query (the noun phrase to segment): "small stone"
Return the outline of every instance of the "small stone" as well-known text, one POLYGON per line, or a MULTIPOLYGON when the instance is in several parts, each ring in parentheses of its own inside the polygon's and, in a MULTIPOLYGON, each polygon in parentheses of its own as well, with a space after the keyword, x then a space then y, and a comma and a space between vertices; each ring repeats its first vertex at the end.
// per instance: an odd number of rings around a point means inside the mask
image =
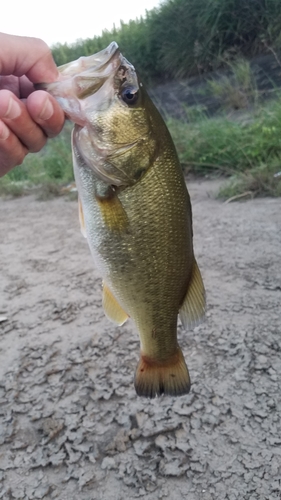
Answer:
POLYGON ((178 459, 165 463, 162 459, 159 465, 159 470, 162 475, 167 476, 178 477, 184 474, 189 467, 186 463, 183 467, 178 459))
POLYGON ((53 488, 49 485, 43 485, 41 486, 35 490, 34 494, 36 499, 38 498, 39 499, 45 498, 51 493, 52 489, 53 488))
POLYGON ((117 466, 114 458, 110 457, 105 457, 102 462, 101 467, 103 469, 110 469, 108 470, 115 469, 117 466))
POLYGON ((91 470, 89 470, 85 472, 83 470, 79 477, 79 490, 81 491, 85 485, 87 485, 95 479, 95 473, 91 470))
POLYGON ((155 442, 156 446, 157 446, 164 451, 167 447, 168 443, 168 439, 167 437, 163 435, 159 435, 155 440, 155 442))
POLYGON ((143 441, 138 440, 134 442, 133 446, 135 451, 138 456, 142 456, 144 453, 144 452, 148 450, 151 445, 151 442, 147 440, 143 441))

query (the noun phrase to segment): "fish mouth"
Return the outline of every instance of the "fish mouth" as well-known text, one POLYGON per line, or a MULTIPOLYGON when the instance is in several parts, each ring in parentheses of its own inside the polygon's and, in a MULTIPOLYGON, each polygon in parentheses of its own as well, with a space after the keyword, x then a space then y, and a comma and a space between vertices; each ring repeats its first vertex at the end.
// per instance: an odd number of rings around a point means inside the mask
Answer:
POLYGON ((122 84, 126 82, 138 90, 138 86, 136 72, 134 66, 121 54, 117 42, 112 42, 108 47, 95 54, 88 56, 83 56, 76 60, 63 65, 58 68, 60 75, 58 81, 50 83, 40 83, 34 85, 36 90, 46 90, 57 100, 69 119, 80 126, 84 126, 87 121, 87 113, 104 108, 107 104, 119 90, 122 84))
POLYGON ((117 72, 123 58, 116 42, 112 42, 108 47, 97 53, 90 56, 83 56, 76 60, 70 62, 58 67, 60 76, 58 81, 50 83, 40 83, 34 84, 35 90, 45 90, 58 99, 63 109, 65 100, 75 96, 77 99, 84 99, 90 95, 98 91, 103 84, 112 74, 117 72))
POLYGON ((63 65, 58 68, 60 73, 63 77, 67 77, 74 76, 78 74, 81 76, 85 75, 93 76, 97 73, 100 74, 107 70, 109 64, 120 54, 120 51, 117 43, 113 41, 109 46, 97 53, 90 56, 81 57, 75 61, 70 62, 63 65))
POLYGON ((114 75, 122 83, 130 78, 130 74, 135 73, 135 67, 121 54, 117 43, 113 41, 108 47, 95 54, 88 56, 83 56, 76 60, 61 66, 58 68, 60 75, 60 81, 67 80, 71 80, 75 82, 77 96, 80 100, 88 96, 88 95, 97 91, 106 80, 114 75), (79 87, 79 82, 80 82, 80 90, 79 87))

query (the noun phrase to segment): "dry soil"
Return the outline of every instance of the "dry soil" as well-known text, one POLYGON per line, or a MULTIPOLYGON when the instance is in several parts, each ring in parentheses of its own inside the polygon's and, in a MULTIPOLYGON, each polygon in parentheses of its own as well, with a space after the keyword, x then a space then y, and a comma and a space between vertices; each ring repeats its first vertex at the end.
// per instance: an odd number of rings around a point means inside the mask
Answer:
POLYGON ((281 397, 280 393, 281 369, 281 199, 262 199, 225 204, 214 199, 213 193, 217 186, 210 182, 190 182, 189 187, 193 203, 195 249, 207 289, 208 309, 206 322, 190 332, 184 332, 179 325, 179 340, 184 352, 192 379, 191 394, 178 398, 164 397, 147 401, 136 396, 133 385, 134 370, 138 359, 139 343, 137 334, 131 322, 119 329, 104 317, 101 305, 101 280, 95 270, 87 245, 79 230, 76 203, 60 198, 41 203, 31 196, 16 200, 0 200, 0 499, 119 500, 141 498, 147 499, 230 500, 281 499, 281 397))

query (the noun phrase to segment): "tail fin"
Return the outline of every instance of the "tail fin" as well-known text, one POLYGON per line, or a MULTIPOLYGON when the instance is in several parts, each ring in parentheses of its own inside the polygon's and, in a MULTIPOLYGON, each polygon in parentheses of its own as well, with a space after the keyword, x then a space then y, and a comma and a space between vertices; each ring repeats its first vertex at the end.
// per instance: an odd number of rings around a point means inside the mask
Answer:
POLYGON ((136 370, 134 382, 136 391, 139 396, 153 398, 162 394, 173 396, 177 396, 187 394, 190 389, 190 379, 187 367, 181 350, 178 346, 177 352, 170 359, 161 362, 148 357, 141 354, 141 358, 136 370))

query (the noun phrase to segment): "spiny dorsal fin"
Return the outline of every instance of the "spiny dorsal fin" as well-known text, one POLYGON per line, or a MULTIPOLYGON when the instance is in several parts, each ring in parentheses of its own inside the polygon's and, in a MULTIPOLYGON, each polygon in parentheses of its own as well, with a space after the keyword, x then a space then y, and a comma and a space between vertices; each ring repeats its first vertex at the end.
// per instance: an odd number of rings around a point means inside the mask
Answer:
POLYGON ((78 199, 78 203, 79 219, 81 232, 84 237, 87 238, 86 230, 85 226, 84 215, 82 205, 79 197, 78 199))
POLYGON ((183 325, 185 329, 189 328, 193 328, 198 325, 205 315, 206 302, 204 285, 202 279, 201 274, 196 261, 194 257, 194 260, 190 280, 187 292, 182 305, 179 312, 180 318, 183 325))
POLYGON ((129 317, 127 313, 121 307, 106 284, 103 281, 103 293, 102 302, 103 308, 105 313, 108 318, 119 326, 123 325, 129 317))

